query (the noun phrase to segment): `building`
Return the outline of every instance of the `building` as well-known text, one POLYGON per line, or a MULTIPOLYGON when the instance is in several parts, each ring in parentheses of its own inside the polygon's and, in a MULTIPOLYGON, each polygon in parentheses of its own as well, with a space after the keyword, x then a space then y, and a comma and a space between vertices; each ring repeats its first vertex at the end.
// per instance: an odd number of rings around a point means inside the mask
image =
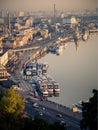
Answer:
POLYGON ((2 46, 5 48, 15 48, 16 46, 16 41, 12 38, 7 38, 9 37, 5 38, 2 40, 2 46))
POLYGON ((4 52, 3 48, 0 47, 0 65, 6 66, 5 65, 7 64, 8 60, 8 51, 5 50, 4 52))
POLYGON ((0 24, 4 24, 4 18, 0 17, 0 24))
POLYGON ((19 11, 19 17, 24 17, 25 14, 24 11, 19 11))
POLYGON ((0 81, 7 80, 10 76, 10 74, 9 74, 4 66, 6 66, 6 65, 8 61, 8 51, 4 50, 3 49, 1 45, 0 47, 0 81))
POLYGON ((5 67, 0 64, 0 81, 3 81, 9 79, 7 78, 11 76, 10 75, 7 71, 5 67))

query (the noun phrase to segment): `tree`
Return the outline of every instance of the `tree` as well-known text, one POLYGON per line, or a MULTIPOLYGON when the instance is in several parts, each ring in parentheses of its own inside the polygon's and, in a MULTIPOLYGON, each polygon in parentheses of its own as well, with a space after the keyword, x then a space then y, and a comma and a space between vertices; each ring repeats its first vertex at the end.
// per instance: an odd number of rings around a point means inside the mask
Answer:
POLYGON ((24 111, 25 104, 24 106, 25 101, 18 93, 17 94, 12 86, 11 88, 6 90, 2 90, 0 93, 0 130, 20 130, 20 127, 24 126, 23 125, 23 121, 22 123, 24 111))
POLYGON ((4 97, 3 95, 0 101, 0 114, 5 114, 3 113, 7 114, 5 113, 15 114, 13 115, 17 116, 23 113, 25 105, 24 106, 25 100, 23 100, 21 96, 17 93, 15 91, 13 87, 10 88, 10 89, 5 92, 4 97))
POLYGON ((82 114, 83 118, 80 123, 80 125, 81 129, 85 129, 86 130, 88 128, 91 130, 97 130, 97 126, 98 122, 97 123, 98 119, 97 121, 98 115, 97 116, 98 112, 97 104, 98 98, 98 90, 93 89, 95 90, 93 90, 93 95, 89 100, 88 102, 84 102, 82 103, 83 109, 81 110, 83 110, 82 114))
POLYGON ((33 122, 33 130, 50 130, 49 127, 49 122, 38 115, 36 115, 33 122))

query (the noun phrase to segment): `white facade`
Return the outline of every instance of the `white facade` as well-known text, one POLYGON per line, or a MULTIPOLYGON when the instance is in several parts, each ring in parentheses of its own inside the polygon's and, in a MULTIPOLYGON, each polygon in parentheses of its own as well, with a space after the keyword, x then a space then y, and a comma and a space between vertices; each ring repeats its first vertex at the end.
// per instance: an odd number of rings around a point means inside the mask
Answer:
POLYGON ((7 64, 8 60, 8 51, 6 52, 1 56, 0 57, 0 64, 4 66, 7 64))

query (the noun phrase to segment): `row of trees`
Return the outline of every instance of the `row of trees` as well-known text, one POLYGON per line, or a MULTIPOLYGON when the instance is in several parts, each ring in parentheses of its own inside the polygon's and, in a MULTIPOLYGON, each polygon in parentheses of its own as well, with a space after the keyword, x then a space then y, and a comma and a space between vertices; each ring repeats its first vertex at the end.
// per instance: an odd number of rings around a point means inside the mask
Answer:
POLYGON ((24 110, 25 108, 25 99, 22 99, 22 98, 19 94, 15 92, 13 87, 9 88, 11 89, 1 91, 0 94, 0 130, 28 130, 26 129, 31 130, 56 130, 54 129, 59 130, 66 130, 66 124, 63 124, 65 125, 58 123, 60 122, 55 122, 54 124, 50 124, 47 120, 43 119, 38 115, 33 118, 35 119, 33 119, 30 117, 25 116, 24 110))

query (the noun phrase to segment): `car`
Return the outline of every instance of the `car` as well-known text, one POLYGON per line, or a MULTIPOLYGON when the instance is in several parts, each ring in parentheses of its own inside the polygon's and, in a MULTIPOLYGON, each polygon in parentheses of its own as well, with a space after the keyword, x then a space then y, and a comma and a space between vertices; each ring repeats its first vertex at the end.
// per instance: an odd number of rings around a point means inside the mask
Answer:
POLYGON ((34 108, 38 108, 39 107, 38 103, 34 103, 33 106, 34 108))
POLYGON ((43 116, 43 113, 41 112, 38 113, 40 114, 38 115, 43 116))
POLYGON ((58 115, 56 116, 61 118, 63 116, 60 114, 56 114, 58 115))
POLYGON ((41 109, 45 110, 47 108, 44 107, 41 109))
POLYGON ((65 124, 67 123, 63 120, 59 123, 61 124, 65 124))
POLYGON ((60 123, 60 125, 63 125, 64 127, 68 127, 68 123, 67 125, 66 121, 62 120, 60 123))

